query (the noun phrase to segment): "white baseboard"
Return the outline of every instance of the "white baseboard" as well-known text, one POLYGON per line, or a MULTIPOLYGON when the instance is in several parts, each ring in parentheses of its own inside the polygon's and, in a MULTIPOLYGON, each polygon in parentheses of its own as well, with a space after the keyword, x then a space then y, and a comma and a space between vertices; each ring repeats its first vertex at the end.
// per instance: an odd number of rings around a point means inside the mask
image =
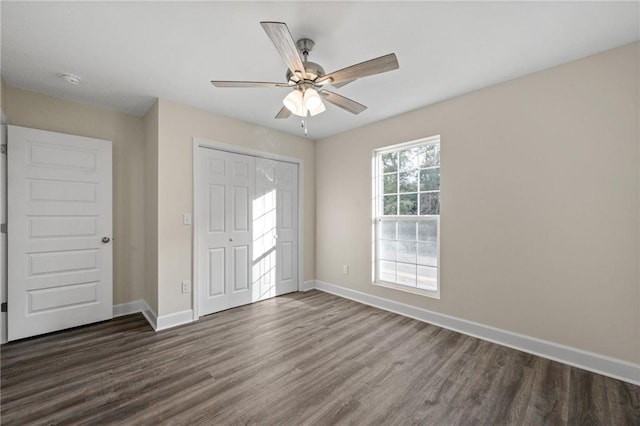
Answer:
POLYGON ((187 310, 166 315, 157 316, 156 314, 144 300, 138 300, 113 306, 113 316, 115 317, 137 313, 142 313, 154 330, 159 331, 187 323, 193 322, 193 310, 187 310))
POLYGON ((131 314, 141 312, 142 308, 143 299, 116 305, 113 306, 113 317, 117 317, 131 314))
POLYGON ((158 331, 170 328, 184 324, 193 322, 193 310, 189 309, 190 310, 186 310, 166 315, 162 315, 157 317, 157 324, 154 330, 158 331))
POLYGON ((308 280, 310 281, 305 281, 301 290, 303 292, 311 290, 315 288, 315 280, 308 280))
POLYGON ((152 327, 153 329, 157 331, 157 316, 153 309, 143 300, 141 306, 141 311, 140 311, 152 327))
POLYGON ((315 284, 316 289, 381 309, 488 341, 583 369, 634 384, 640 385, 640 365, 626 361, 551 342, 470 321, 405 304, 325 282, 316 279, 315 284))
POLYGON ((145 300, 137 300, 134 301, 116 305, 113 306, 113 317, 117 317, 137 313, 142 313, 146 320, 147 320, 154 330, 157 330, 157 318, 155 313, 150 307, 145 300))

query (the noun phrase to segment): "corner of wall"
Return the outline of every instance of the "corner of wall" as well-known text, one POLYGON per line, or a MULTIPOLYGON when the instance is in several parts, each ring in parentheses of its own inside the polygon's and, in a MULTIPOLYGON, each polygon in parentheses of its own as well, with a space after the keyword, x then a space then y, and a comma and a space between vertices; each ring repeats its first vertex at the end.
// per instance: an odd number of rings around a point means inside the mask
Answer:
POLYGON ((317 139, 313 141, 313 163, 314 170, 313 174, 314 182, 312 218, 313 222, 313 243, 314 241, 313 269, 314 273, 311 281, 315 282, 317 278, 317 272, 318 268, 317 261, 318 246, 317 237, 317 193, 318 189, 317 178, 317 167, 318 163, 317 154, 317 147, 320 140, 317 139))
POLYGON ((158 310, 158 197, 158 151, 159 129, 159 100, 157 100, 144 117, 145 144, 144 148, 145 158, 144 166, 145 206, 145 215, 147 219, 145 223, 145 286, 144 299, 151 311, 157 316, 158 310))

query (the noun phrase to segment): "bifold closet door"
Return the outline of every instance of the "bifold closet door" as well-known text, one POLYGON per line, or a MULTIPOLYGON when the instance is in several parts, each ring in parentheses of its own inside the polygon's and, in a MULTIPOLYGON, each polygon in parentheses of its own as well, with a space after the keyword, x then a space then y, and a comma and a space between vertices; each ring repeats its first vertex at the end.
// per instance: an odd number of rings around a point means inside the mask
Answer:
POLYGON ((254 225, 261 230, 253 233, 261 235, 259 239, 254 238, 254 264, 253 268, 254 280, 254 291, 258 296, 258 300, 269 298, 298 290, 298 165, 293 163, 257 158, 256 163, 256 200, 254 204, 254 225))
POLYGON ((254 197, 255 179, 255 157, 199 147, 197 184, 199 195, 197 217, 198 248, 199 316, 246 304, 252 302, 251 250, 252 240, 251 205, 254 197))
POLYGON ((197 264, 198 314, 205 315, 298 290, 298 164, 272 160, 202 147, 198 147, 197 159, 198 165, 196 179, 197 197, 196 201, 198 258, 197 264))

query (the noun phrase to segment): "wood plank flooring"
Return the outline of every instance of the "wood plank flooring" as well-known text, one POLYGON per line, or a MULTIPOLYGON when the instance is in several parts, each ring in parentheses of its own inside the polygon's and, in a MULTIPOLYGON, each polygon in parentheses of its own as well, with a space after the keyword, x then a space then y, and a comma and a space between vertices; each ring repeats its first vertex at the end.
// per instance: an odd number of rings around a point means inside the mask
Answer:
POLYGON ((188 325, 155 333, 139 313, 110 321, 2 345, 0 420, 3 425, 59 424, 284 425, 379 424, 476 425, 515 424, 519 425, 566 424, 640 425, 640 387, 621 382, 317 291, 296 293, 215 314, 188 325))

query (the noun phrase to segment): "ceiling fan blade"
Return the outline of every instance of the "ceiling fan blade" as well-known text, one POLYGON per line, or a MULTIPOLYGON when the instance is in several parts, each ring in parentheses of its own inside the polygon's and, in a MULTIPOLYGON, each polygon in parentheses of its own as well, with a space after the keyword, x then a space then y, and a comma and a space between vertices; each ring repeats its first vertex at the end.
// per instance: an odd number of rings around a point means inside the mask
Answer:
POLYGON ((392 53, 360 63, 334 72, 324 76, 316 80, 316 83, 321 83, 324 81, 331 79, 331 84, 340 83, 344 81, 360 78, 398 69, 399 65, 395 54, 392 53))
POLYGON ((291 111, 285 107, 283 106, 274 118, 277 119, 283 119, 287 118, 291 115, 291 111))
POLYGON ((356 80, 357 79, 351 79, 353 80, 348 80, 333 84, 333 82, 331 85, 336 88, 340 88, 356 80))
POLYGON ((318 93, 327 101, 354 114, 358 114, 364 111, 367 107, 353 100, 329 91, 324 90, 318 93))
POLYGON ((210 81, 216 87, 242 88, 262 88, 287 87, 291 87, 289 84, 285 83, 261 82, 243 81, 210 81))
POLYGON ((305 69, 303 65, 302 60, 298 52, 296 45, 286 24, 281 22, 259 22, 275 46, 287 66, 294 74, 298 73, 302 78, 306 78, 305 69))

